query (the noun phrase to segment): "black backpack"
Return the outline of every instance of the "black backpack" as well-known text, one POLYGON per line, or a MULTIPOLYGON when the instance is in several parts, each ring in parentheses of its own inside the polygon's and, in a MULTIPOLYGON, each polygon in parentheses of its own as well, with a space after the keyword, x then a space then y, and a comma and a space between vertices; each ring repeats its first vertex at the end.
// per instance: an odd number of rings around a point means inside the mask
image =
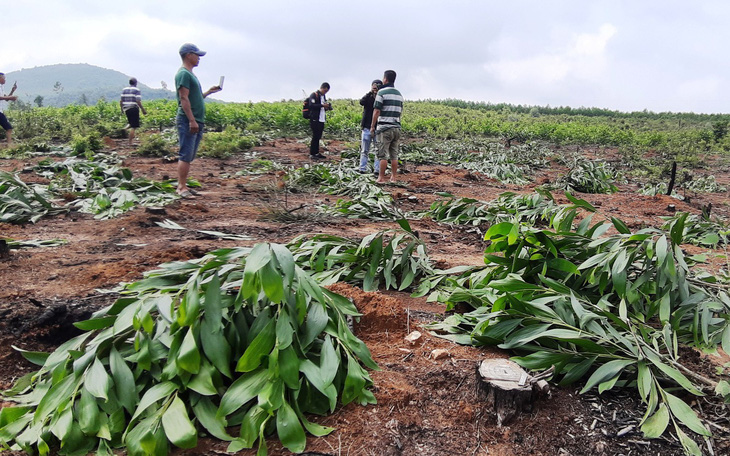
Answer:
POLYGON ((311 119, 311 113, 310 108, 309 101, 312 96, 313 95, 317 96, 318 92, 319 91, 315 92, 311 95, 306 98, 303 102, 302 111, 302 117, 306 119, 311 119))
POLYGON ((303 102, 302 110, 302 114, 303 118, 308 119, 310 119, 310 109, 309 102, 310 96, 307 96, 303 102))

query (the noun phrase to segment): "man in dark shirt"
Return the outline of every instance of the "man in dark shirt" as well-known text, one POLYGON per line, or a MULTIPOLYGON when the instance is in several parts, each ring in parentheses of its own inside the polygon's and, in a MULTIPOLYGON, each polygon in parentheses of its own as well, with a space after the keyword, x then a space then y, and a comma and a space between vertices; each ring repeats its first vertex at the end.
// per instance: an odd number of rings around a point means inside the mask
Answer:
MULTIPOLYGON (((375 101, 375 97, 382 84, 381 80, 376 79, 371 84, 371 90, 362 97, 359 104, 363 107, 363 114, 361 124, 362 131, 361 154, 359 169, 360 174, 365 174, 369 171, 367 169, 369 158, 369 152, 373 137, 370 132, 372 121, 373 108, 375 101)), ((377 171, 378 167, 378 160, 375 158, 373 170, 377 171)))
POLYGON ((317 160, 326 158, 319 152, 319 143, 322 136, 326 119, 326 112, 332 109, 332 105, 326 101, 326 94, 330 88, 330 84, 324 81, 318 90, 314 92, 310 95, 308 100, 309 110, 310 127, 312 131, 312 138, 310 146, 310 158, 317 160))

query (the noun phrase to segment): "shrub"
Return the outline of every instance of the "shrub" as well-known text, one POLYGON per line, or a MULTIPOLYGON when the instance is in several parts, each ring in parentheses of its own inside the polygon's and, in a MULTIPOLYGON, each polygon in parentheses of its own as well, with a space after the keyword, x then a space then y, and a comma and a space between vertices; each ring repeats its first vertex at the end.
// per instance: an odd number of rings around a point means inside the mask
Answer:
POLYGON ((200 155, 215 158, 226 158, 237 152, 242 152, 252 148, 258 144, 258 140, 255 136, 245 135, 237 128, 232 126, 228 126, 221 132, 214 132, 206 134, 205 139, 200 148, 200 155))
POLYGON ((136 153, 144 156, 160 157, 169 155, 171 152, 171 141, 162 134, 158 133, 153 133, 155 134, 142 135, 140 139, 140 146, 137 148, 136 153))

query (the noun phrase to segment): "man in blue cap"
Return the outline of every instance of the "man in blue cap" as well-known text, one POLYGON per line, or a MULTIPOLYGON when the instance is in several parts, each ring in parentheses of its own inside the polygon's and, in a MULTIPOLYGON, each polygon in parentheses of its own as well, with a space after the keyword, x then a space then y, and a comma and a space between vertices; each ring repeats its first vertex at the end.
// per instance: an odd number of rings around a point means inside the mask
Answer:
POLYGON ((197 77, 193 73, 193 69, 200 63, 200 57, 207 54, 192 43, 187 43, 182 45, 179 51, 182 61, 182 66, 178 71, 175 77, 175 82, 178 104, 176 122, 180 146, 178 168, 178 180, 177 193, 184 198, 190 198, 194 197, 193 191, 186 186, 191 163, 195 157, 204 132, 205 110, 204 98, 211 94, 219 92, 222 88, 215 85, 203 93, 197 77))

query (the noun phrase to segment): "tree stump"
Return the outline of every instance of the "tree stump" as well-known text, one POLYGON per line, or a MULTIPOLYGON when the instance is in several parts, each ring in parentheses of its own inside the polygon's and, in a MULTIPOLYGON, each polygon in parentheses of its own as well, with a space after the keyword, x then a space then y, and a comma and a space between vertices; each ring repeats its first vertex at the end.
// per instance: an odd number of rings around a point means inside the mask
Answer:
POLYGON ((0 239, 0 259, 4 259, 9 257, 9 247, 7 241, 4 239, 0 239))
POLYGON ((534 401, 541 395, 549 392, 549 387, 543 378, 552 374, 552 368, 547 375, 531 376, 516 363, 507 359, 487 359, 477 365, 478 383, 480 389, 484 394, 488 403, 492 406, 496 414, 498 426, 502 426, 521 412, 531 412, 534 401))

